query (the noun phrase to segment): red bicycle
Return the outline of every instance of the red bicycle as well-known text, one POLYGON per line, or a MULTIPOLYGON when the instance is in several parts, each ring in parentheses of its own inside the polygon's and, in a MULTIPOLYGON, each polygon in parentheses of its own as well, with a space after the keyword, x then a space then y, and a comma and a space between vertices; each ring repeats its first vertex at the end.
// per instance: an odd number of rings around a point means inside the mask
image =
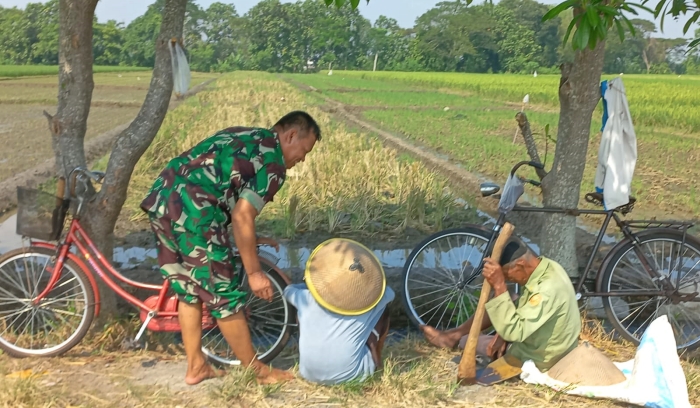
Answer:
MULTIPOLYGON (((96 247, 80 223, 80 216, 90 179, 100 184, 105 174, 76 167, 68 177, 68 189, 63 178, 59 179, 56 195, 33 189, 18 187, 17 234, 30 239, 29 246, 9 251, 0 258, 0 349, 15 357, 43 356, 48 357, 61 355, 77 345, 87 333, 94 318, 99 313, 100 299, 94 272, 119 296, 140 310, 141 327, 133 341, 138 342, 146 329, 155 332, 179 332, 178 300, 171 290, 168 279, 161 285, 147 284, 130 280, 115 269, 96 247), (157 294, 141 300, 132 295, 111 277, 115 277, 125 286, 156 292, 157 294), (72 215, 67 234, 62 238, 66 216, 70 211, 72 215), (64 200, 65 192, 69 192, 69 198, 64 200), (82 188, 76 193, 78 182, 82 188)), ((295 325, 296 314, 282 294, 290 280, 276 265, 277 257, 258 248, 258 255, 264 271, 272 283, 274 294, 272 302, 266 302, 251 294, 241 265, 242 286, 249 293, 245 308, 252 339, 260 360, 266 363, 275 358, 285 346, 295 325)), ((204 309, 202 324, 203 332, 203 352, 213 362, 225 365, 240 365, 217 328, 215 319, 204 309)), ((232 249, 237 266, 242 264, 238 250, 232 249)))

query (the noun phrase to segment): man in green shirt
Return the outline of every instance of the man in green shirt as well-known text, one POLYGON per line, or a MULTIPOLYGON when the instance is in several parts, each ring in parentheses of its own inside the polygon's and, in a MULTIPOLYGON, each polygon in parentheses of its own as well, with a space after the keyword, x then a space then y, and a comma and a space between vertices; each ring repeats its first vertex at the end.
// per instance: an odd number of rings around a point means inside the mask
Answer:
POLYGON ((292 378, 291 373, 268 368, 256 358, 242 308, 247 294, 239 289, 239 271, 233 261, 227 226, 231 224, 233 233, 251 289, 256 296, 269 301, 273 295, 271 283, 262 270, 256 252, 256 244, 278 245, 274 240, 256 238, 255 219, 281 188, 286 178, 286 171, 305 159, 321 136, 320 129, 312 117, 305 112, 295 111, 284 116, 272 128, 232 127, 219 131, 170 161, 154 183, 140 207, 148 214, 157 241, 158 260, 161 272, 179 298, 178 314, 188 365, 185 382, 191 385, 221 374, 210 366, 201 350, 202 302, 217 321, 219 329, 242 364, 253 369, 261 383, 270 383, 292 378))
MULTIPOLYGON (((494 290, 494 296, 486 304, 486 314, 483 319, 482 330, 492 326, 498 334, 494 336, 480 335, 477 347, 477 354, 494 359, 501 357, 504 352, 522 363, 531 359, 540 370, 545 371, 577 346, 581 327, 578 305, 571 281, 561 265, 546 257, 536 257, 524 243, 517 239, 511 239, 504 250, 500 262, 486 257, 483 274, 494 290), (506 280, 522 285, 522 295, 518 298, 507 293, 506 280)), ((420 327, 430 343, 439 347, 454 348, 458 343, 463 348, 473 320, 472 317, 459 327, 443 332, 428 326, 420 327)))

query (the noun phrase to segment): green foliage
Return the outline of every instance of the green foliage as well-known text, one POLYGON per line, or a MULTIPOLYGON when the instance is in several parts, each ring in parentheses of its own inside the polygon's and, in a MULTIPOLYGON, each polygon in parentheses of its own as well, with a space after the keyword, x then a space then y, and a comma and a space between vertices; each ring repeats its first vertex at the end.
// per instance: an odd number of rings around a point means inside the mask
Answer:
MULTIPOLYGON (((690 72, 697 68, 693 56, 683 54, 684 40, 668 41, 654 37, 654 22, 623 17, 636 7, 621 0, 568 0, 553 8, 533 0, 502 0, 495 4, 489 1, 477 4, 462 0, 443 1, 417 18, 414 28, 403 28, 393 19, 381 15, 373 25, 358 13, 359 1, 339 0, 300 0, 294 3, 271 0, 260 1, 244 15, 239 15, 234 5, 216 1, 204 9, 193 0, 187 0, 183 44, 192 70, 203 72, 225 72, 235 70, 256 70, 272 72, 314 72, 326 68, 373 70, 375 57, 379 71, 429 71, 534 73, 555 72, 562 61, 572 58, 574 50, 589 47, 606 36, 613 25, 625 39, 624 43, 617 35, 607 40, 605 72, 690 72), (560 45, 565 36, 572 39, 573 47, 560 45)), ((43 3, 29 3, 24 10, 0 7, 0 64, 37 64, 56 65, 58 61, 58 0, 43 3)), ((154 43, 159 32, 164 0, 156 0, 145 13, 126 25, 112 21, 93 24, 93 51, 95 64, 152 67, 155 59, 154 43)))
MULTIPOLYGON (((572 45, 573 50, 594 49, 597 43, 607 40, 608 31, 614 26, 620 41, 624 41, 628 33, 635 37, 636 31, 634 25, 625 13, 637 16, 637 10, 643 10, 653 14, 657 18, 661 16, 660 23, 662 30, 666 14, 675 18, 693 12, 689 20, 684 26, 683 33, 686 34, 689 29, 700 17, 700 0, 658 0, 657 7, 653 10, 645 6, 650 0, 643 0, 641 4, 623 0, 567 0, 555 6, 543 17, 544 21, 551 19, 568 10, 573 10, 574 17, 568 26, 562 42, 567 43, 573 30, 572 45)), ((691 49, 700 43, 700 37, 690 42, 689 46, 691 49)))

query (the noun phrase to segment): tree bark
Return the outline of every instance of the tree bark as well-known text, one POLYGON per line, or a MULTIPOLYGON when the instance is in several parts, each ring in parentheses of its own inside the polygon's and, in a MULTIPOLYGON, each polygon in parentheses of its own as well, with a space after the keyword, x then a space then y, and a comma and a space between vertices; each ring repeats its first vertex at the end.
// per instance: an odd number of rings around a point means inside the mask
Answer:
MULTIPOLYGON (((186 4, 186 0, 166 0, 159 35, 155 45, 156 49, 155 65, 149 90, 141 109, 131 125, 119 135, 113 147, 101 191, 90 199, 82 215, 83 225, 98 248, 108 260, 113 258, 113 230, 126 197, 127 188, 136 163, 155 137, 166 114, 171 97, 173 86, 171 59, 169 47, 171 39, 182 37, 186 4)), ((48 120, 53 134, 54 146, 59 174, 65 174, 75 167, 86 165, 83 143, 93 88, 92 23, 97 1, 60 0, 60 43, 59 104, 57 114, 48 120)), ((101 301, 101 318, 113 316, 116 311, 116 295, 98 279, 101 301)))
POLYGON ((46 113, 52 135, 52 145, 55 153, 58 175, 65 175, 73 168, 85 165, 84 140, 94 84, 93 80, 92 25, 97 0, 61 0, 59 4, 59 56, 58 101, 57 114, 52 117, 46 113))
MULTIPOLYGON (((556 152, 552 169, 542 181, 544 205, 572 209, 578 206, 582 179, 585 166, 593 112, 600 98, 600 82, 603 65, 605 42, 601 40, 594 49, 586 48, 575 52, 574 62, 562 64, 559 90, 560 108, 557 137, 556 152)), ((541 245, 542 253, 560 263, 572 278, 579 275, 576 251, 576 217, 562 214, 550 214, 545 219, 542 232, 541 245)))

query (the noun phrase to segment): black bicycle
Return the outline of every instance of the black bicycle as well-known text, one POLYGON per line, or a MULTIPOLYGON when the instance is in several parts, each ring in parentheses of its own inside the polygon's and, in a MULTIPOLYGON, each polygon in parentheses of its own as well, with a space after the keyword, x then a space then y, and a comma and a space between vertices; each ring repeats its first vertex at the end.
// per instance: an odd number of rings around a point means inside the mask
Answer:
MULTIPOLYGON (((500 197, 498 218, 492 228, 471 224, 435 233, 416 246, 405 263, 403 273, 404 290, 403 299, 406 312, 415 325, 425 324, 444 330, 455 327, 467 320, 476 308, 483 281, 481 273, 485 255, 490 254, 507 215, 510 211, 523 212, 556 213, 578 216, 587 214, 605 216, 586 267, 579 279, 572 279, 581 308, 603 321, 604 325, 637 346, 646 328, 657 317, 665 314, 673 328, 678 350, 693 350, 700 344, 700 241, 687 232, 694 223, 679 221, 635 220, 623 221, 620 216, 630 214, 636 200, 631 196, 628 204, 611 210, 597 210, 518 206, 517 201, 523 195, 525 183, 540 187, 540 182, 515 176, 517 170, 524 165, 542 169, 543 164, 524 161, 515 165, 500 197), (624 237, 605 256, 592 280, 589 276, 592 272, 594 260, 612 219, 624 237)), ((483 183, 480 188, 482 196, 494 196, 501 188, 494 183, 483 183)), ((603 207, 602 194, 588 193, 585 200, 603 207)), ((512 285, 511 290, 518 291, 517 285, 512 285)))

